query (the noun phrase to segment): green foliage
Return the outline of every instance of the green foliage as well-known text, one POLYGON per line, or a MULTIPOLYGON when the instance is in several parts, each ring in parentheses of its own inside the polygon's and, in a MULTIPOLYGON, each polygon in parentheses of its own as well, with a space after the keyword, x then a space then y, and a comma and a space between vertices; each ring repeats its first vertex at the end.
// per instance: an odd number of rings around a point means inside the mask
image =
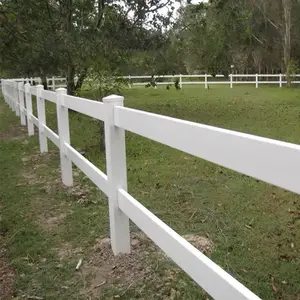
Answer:
POLYGON ((291 59, 289 66, 289 71, 290 75, 294 75, 298 74, 300 70, 299 65, 295 60, 291 59))
POLYGON ((100 96, 102 98, 111 94, 121 94, 124 89, 124 88, 128 87, 128 80, 122 78, 118 78, 106 72, 94 70, 89 72, 88 77, 88 81, 87 86, 88 90, 95 89, 97 89, 100 96))
POLYGON ((234 71, 241 73, 284 73, 288 68, 284 58, 284 47, 294 60, 300 60, 299 52, 295 49, 299 48, 300 25, 299 20, 300 2, 295 0, 288 1, 292 9, 291 28, 287 27, 283 12, 283 4, 286 0, 269 0, 261 1, 257 0, 249 1, 243 0, 239 1, 231 0, 212 0, 207 3, 191 4, 181 8, 178 19, 171 31, 172 49, 178 49, 187 73, 220 73, 227 74, 231 72, 230 66, 235 65, 234 71), (289 32, 291 39, 290 50, 285 36, 289 32))
POLYGON ((151 44, 161 44, 158 40, 162 37, 158 30, 145 28, 150 25, 154 28, 167 25, 170 15, 165 16, 161 15, 160 9, 164 8, 170 11, 174 9, 172 3, 176 0, 166 1, 141 1, 137 0, 131 1, 90 0, 74 1, 70 0, 60 1, 47 0, 43 1, 27 0, 26 5, 17 0, 3 0, 0 4, 0 37, 1 65, 3 69, 11 70, 14 76, 32 76, 37 75, 43 77, 53 74, 58 75, 63 73, 67 77, 68 91, 71 95, 76 89, 80 87, 89 69, 97 67, 100 72, 115 72, 120 71, 122 66, 131 51, 142 51, 151 44), (75 74, 81 78, 79 86, 75 86, 75 74))

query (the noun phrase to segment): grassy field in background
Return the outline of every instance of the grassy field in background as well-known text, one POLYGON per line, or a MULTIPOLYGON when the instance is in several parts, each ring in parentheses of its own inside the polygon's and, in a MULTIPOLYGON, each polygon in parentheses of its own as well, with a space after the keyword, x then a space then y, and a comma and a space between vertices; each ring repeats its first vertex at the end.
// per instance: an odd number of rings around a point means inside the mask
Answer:
MULTIPOLYGON (((67 189, 61 185, 60 180, 58 150, 50 143, 49 154, 39 155, 37 136, 29 138, 19 125, 19 121, 0 99, 0 151, 1 155, 0 190, 1 226, 0 243, 6 250, 2 256, 14 272, 15 285, 13 294, 17 300, 30 294, 49 299, 207 299, 206 295, 186 276, 175 267, 145 238, 140 235, 136 227, 132 226, 136 242, 133 255, 114 259, 105 243, 108 235, 107 200, 79 170, 75 169, 75 187, 67 189), (83 258, 83 267, 78 273, 74 270, 79 258, 83 258)), ((300 200, 299 196, 170 148, 131 133, 126 133, 128 177, 128 190, 137 199, 180 234, 205 237, 211 242, 208 253, 212 259, 263 299, 300 299, 300 200)), ((124 90, 125 106, 179 118, 300 144, 300 90, 270 87, 255 88, 239 86, 233 88, 213 86, 208 90, 197 87, 184 87, 183 91, 167 90, 162 87, 155 89, 136 88, 124 90)), ((105 154, 100 152, 100 123, 77 113, 71 113, 70 118, 71 142, 74 147, 105 172, 105 154)), ((56 112, 53 103, 47 103, 47 125, 56 131, 56 112)), ((96 90, 82 93, 85 98, 100 99, 96 90)))

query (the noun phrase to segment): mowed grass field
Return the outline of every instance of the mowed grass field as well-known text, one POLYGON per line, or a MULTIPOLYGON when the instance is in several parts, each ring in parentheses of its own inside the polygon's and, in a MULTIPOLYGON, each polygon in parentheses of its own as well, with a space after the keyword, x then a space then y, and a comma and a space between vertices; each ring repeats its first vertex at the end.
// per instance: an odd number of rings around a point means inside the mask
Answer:
MULTIPOLYGON (((1 170, 0 175, 1 227, 0 234, 1 258, 10 276, 12 289, 8 292, 18 299, 32 296, 51 299, 208 299, 207 295, 191 280, 176 268, 172 263, 132 226, 134 237, 133 254, 115 259, 105 244, 108 233, 107 200, 79 170, 75 169, 75 188, 66 188, 61 185, 60 180, 58 152, 49 140, 49 154, 39 155, 38 136, 27 138, 26 129, 19 126, 19 121, 1 99, 0 106, 0 155, 1 170), (81 269, 76 272, 75 267, 80 257, 84 260, 81 269)), ((300 200, 299 196, 157 143, 131 133, 126 133, 128 177, 128 190, 137 199, 180 234, 206 238, 208 242, 207 255, 263 299, 300 299, 300 200)), ((135 88, 123 91, 125 106, 197 122, 300 144, 300 90, 270 87, 255 88, 242 86, 226 87, 213 86, 208 90, 197 87, 184 87, 183 91, 167 90, 161 86, 157 89, 135 88)), ((77 113, 70 113, 71 144, 101 169, 105 172, 105 153, 100 152, 100 123, 77 113)), ((56 113, 54 104, 47 103, 47 125, 56 131, 56 113)), ((98 99, 97 91, 82 92, 83 97, 98 99)))

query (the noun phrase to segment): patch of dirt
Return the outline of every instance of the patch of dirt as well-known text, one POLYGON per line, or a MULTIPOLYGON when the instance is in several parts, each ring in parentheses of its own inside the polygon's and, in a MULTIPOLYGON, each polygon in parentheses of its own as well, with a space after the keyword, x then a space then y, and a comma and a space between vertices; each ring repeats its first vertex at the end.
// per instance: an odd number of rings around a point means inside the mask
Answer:
MULTIPOLYGON (((83 263, 79 271, 80 276, 84 278, 84 287, 81 291, 81 295, 92 298, 100 295, 102 288, 107 288, 112 285, 123 290, 123 295, 129 288, 140 289, 145 288, 145 284, 150 285, 153 290, 157 292, 156 299, 180 299, 180 293, 172 288, 172 283, 177 275, 181 270, 173 264, 163 270, 158 271, 159 266, 168 261, 166 255, 159 249, 142 233, 135 233, 132 237, 131 242, 132 250, 130 254, 125 254, 114 256, 111 249, 109 238, 97 239, 92 252, 88 259, 83 257, 83 263)), ((209 253, 212 251, 213 243, 204 237, 194 235, 186 237, 202 252, 209 253)))
MULTIPOLYGON (((101 288, 111 284, 115 284, 123 286, 131 286, 146 279, 147 275, 151 274, 151 266, 145 263, 150 253, 146 250, 148 242, 149 243, 145 236, 141 235, 135 235, 132 240, 132 250, 130 254, 125 254, 114 256, 110 244, 110 238, 97 239, 93 248, 93 252, 87 261, 84 260, 80 272, 85 281, 84 288, 81 292, 81 295, 90 296, 96 296, 99 292, 101 288)), ((153 246, 150 250, 154 251, 153 246)))
POLYGON ((200 251, 204 253, 206 255, 210 255, 213 249, 213 242, 209 239, 207 237, 196 235, 185 235, 184 238, 189 242, 196 248, 200 251))
POLYGON ((59 248, 55 249, 57 254, 59 258, 59 260, 62 260, 67 259, 73 256, 78 256, 78 255, 83 253, 83 249, 82 248, 78 248, 74 249, 70 243, 65 243, 59 248))
MULTIPOLYGON (((29 156, 25 156, 21 159, 23 163, 26 168, 22 175, 26 182, 18 184, 20 185, 31 184, 29 185, 44 183, 44 189, 46 194, 51 194, 59 189, 60 190, 64 190, 67 196, 68 196, 78 203, 83 205, 87 205, 90 203, 90 199, 91 187, 87 185, 82 185, 82 181, 80 184, 75 184, 71 187, 64 186, 61 180, 61 172, 60 167, 55 169, 51 171, 51 178, 50 182, 46 176, 42 176, 38 177, 37 170, 41 168, 47 168, 53 157, 53 155, 57 155, 59 158, 59 153, 55 151, 52 151, 45 154, 36 153, 29 156)), ((74 179, 80 176, 79 172, 74 170, 73 173, 74 179)))
POLYGON ((11 126, 5 131, 0 132, 0 140, 21 140, 27 137, 26 136, 27 127, 20 124, 17 125, 11 126))
POLYGON ((90 201, 89 199, 90 191, 91 188, 89 186, 85 185, 78 185, 74 184, 74 186, 67 188, 66 187, 66 192, 68 196, 69 196, 78 203, 84 205, 88 205, 90 201))
POLYGON ((39 223, 42 228, 47 231, 52 230, 53 230, 58 227, 65 218, 66 217, 66 213, 58 213, 58 214, 50 216, 41 215, 39 219, 39 223))
POLYGON ((36 169, 40 167, 47 166, 53 157, 55 155, 59 155, 58 151, 48 151, 50 152, 43 153, 37 152, 28 156, 25 156, 21 158, 22 162, 26 165, 30 166, 34 166, 34 169, 36 169))
POLYGON ((0 249, 0 300, 7 300, 12 298, 13 296, 13 289, 15 276, 13 272, 9 267, 8 263, 3 250, 0 249))
POLYGON ((24 168, 23 173, 22 171, 22 176, 24 180, 19 183, 18 186, 41 184, 45 184, 45 190, 47 193, 48 187, 52 187, 52 189, 57 189, 57 183, 61 183, 60 178, 54 178, 50 180, 47 176, 39 175, 39 172, 42 168, 47 169, 54 155, 58 155, 57 151, 50 151, 50 152, 42 154, 38 152, 28 156, 24 156, 21 158, 24 168))
POLYGON ((17 186, 33 185, 43 183, 43 180, 40 178, 34 173, 27 173, 27 171, 24 171, 22 174, 23 179, 24 177, 24 182, 19 182, 17 186))

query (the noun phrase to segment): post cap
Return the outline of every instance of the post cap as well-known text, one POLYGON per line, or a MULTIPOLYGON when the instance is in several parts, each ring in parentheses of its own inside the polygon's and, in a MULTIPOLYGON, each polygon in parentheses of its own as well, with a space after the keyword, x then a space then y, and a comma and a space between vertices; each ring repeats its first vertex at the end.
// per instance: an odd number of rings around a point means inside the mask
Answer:
POLYGON ((56 93, 67 94, 67 89, 65 88, 58 88, 54 91, 56 91, 56 93))
POLYGON ((39 85, 36 86, 37 89, 44 89, 44 86, 39 84, 39 85))
POLYGON ((115 95, 109 95, 111 96, 104 97, 103 100, 104 103, 108 103, 112 104, 117 103, 115 104, 119 103, 123 103, 124 99, 124 97, 123 96, 115 95))

